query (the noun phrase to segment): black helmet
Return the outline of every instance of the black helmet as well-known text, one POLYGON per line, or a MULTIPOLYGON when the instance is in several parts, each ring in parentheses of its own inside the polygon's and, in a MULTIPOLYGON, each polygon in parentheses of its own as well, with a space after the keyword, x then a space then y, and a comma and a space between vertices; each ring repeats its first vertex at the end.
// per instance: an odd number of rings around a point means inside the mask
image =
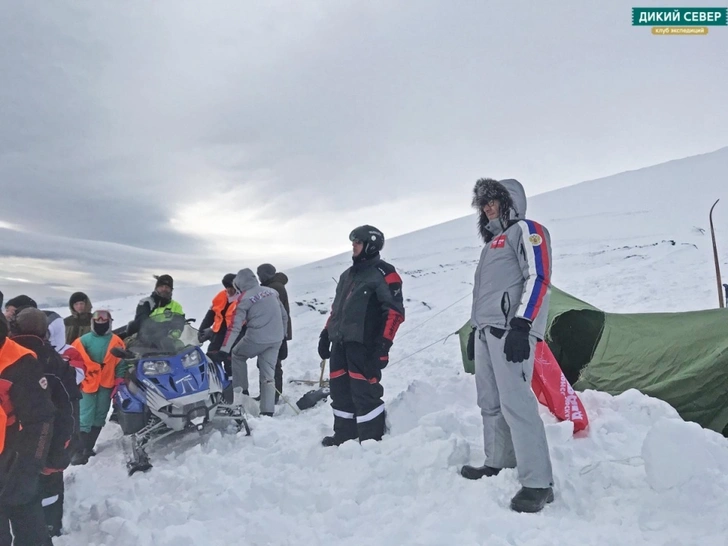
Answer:
POLYGON ((383 233, 375 227, 368 225, 363 225, 356 228, 351 232, 349 237, 350 241, 359 241, 363 243, 363 251, 366 256, 373 256, 382 250, 385 241, 383 233))

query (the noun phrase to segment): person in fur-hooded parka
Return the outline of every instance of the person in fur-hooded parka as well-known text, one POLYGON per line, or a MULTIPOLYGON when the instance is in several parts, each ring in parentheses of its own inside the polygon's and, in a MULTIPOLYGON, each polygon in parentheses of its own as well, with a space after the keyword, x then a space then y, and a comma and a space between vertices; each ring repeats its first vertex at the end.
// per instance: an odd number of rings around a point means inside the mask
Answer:
POLYGON ((516 180, 479 179, 474 186, 472 204, 477 209, 480 235, 485 242, 475 274, 471 320, 473 328, 467 347, 475 363, 477 398, 483 421, 485 461, 482 466, 465 466, 460 470, 463 477, 473 479, 494 476, 504 468, 517 468, 521 489, 511 500, 511 509, 521 512, 537 512, 554 499, 552 469, 544 426, 538 411, 538 404, 531 388, 536 342, 544 337, 549 302, 551 269, 550 235, 544 226, 526 218, 526 196, 522 185, 516 180))
POLYGON ((71 314, 64 318, 65 334, 65 338, 66 344, 71 344, 77 339, 83 335, 91 331, 92 304, 88 296, 82 292, 74 292, 69 299, 69 309, 71 314))

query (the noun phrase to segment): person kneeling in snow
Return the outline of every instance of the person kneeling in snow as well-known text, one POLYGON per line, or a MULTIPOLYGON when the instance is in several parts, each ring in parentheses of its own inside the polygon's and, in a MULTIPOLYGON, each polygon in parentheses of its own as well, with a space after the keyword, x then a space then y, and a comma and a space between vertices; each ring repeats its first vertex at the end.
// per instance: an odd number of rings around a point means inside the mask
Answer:
POLYGON ((320 335, 318 351, 322 361, 330 357, 330 389, 334 419, 334 435, 325 437, 322 441, 323 446, 337 446, 344 442, 358 437, 360 441, 371 439, 381 440, 385 430, 385 408, 382 400, 383 388, 380 382, 383 369, 388 365, 390 349, 396 333, 405 316, 402 291, 402 280, 393 266, 382 260, 379 255, 384 245, 384 237, 381 231, 371 226, 366 225, 355 228, 350 234, 353 265, 341 275, 327 323, 320 335))
POLYGON ((114 347, 125 348, 124 343, 111 329, 112 321, 111 313, 106 310, 98 310, 92 314, 92 330, 74 341, 73 345, 80 353, 86 364, 86 376, 81 384, 82 398, 80 405, 80 432, 82 447, 74 455, 71 464, 76 465, 86 464, 90 456, 95 455, 94 446, 103 427, 111 404, 111 397, 117 377, 121 375, 121 359, 113 355, 111 351, 114 347))
POLYGON ((272 416, 275 408, 275 400, 274 371, 279 351, 287 330, 288 316, 275 290, 260 286, 256 276, 250 268, 239 270, 232 284, 238 292, 235 312, 232 324, 228 329, 222 347, 218 354, 220 359, 224 361, 230 353, 232 357, 232 374, 233 388, 242 387, 243 391, 248 391, 247 359, 258 357, 260 393, 260 415, 272 416), (240 341, 236 341, 245 324, 247 330, 240 341))
POLYGON ((462 476, 469 479, 495 476, 504 468, 517 468, 521 489, 511 500, 511 509, 520 512, 537 512, 554 499, 552 469, 544 425, 540 417, 536 398, 531 389, 536 342, 544 337, 550 294, 551 260, 549 231, 538 223, 525 219, 526 198, 523 186, 516 180, 481 179, 476 182, 472 203, 479 212, 479 231, 485 243, 475 274, 471 320, 473 327, 468 344, 469 357, 474 360, 478 402, 483 418, 485 463, 482 467, 464 466, 461 470, 462 476))

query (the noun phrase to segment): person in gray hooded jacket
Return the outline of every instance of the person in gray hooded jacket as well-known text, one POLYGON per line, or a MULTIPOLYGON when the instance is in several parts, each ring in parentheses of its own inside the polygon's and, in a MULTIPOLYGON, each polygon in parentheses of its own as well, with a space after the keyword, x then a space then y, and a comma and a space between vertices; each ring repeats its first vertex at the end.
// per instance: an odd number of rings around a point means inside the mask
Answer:
POLYGON ((517 467, 521 489, 511 500, 511 509, 520 512, 537 512, 554 499, 552 469, 544 426, 538 411, 538 403, 531 389, 536 342, 544 337, 550 294, 551 260, 550 235, 544 226, 526 218, 526 197, 522 185, 514 179, 504 180, 480 179, 475 184, 472 204, 479 212, 479 232, 485 242, 475 274, 471 322, 473 327, 468 344, 469 357, 475 361, 477 397, 483 420, 485 464, 479 467, 466 465, 461 470, 462 477, 475 479, 497 475, 501 469, 517 467))
POLYGON ((233 387, 242 387, 246 392, 248 388, 247 359, 258 357, 258 364, 260 380, 260 409, 261 415, 273 416, 275 401, 274 371, 280 347, 287 332, 288 316, 276 290, 261 286, 255 274, 251 269, 245 268, 237 273, 233 285, 238 292, 237 304, 232 324, 228 329, 219 354, 224 357, 228 352, 232 357, 233 387), (245 324, 246 331, 240 342, 235 342, 245 324))

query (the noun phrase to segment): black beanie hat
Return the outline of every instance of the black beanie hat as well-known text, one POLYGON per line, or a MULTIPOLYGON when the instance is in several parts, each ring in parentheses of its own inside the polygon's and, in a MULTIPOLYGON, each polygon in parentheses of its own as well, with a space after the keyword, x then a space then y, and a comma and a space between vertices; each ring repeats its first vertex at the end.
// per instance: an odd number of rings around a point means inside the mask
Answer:
POLYGON ((223 286, 226 288, 232 288, 233 286, 233 282, 236 276, 236 275, 232 273, 228 273, 223 277, 222 282, 223 286))
POLYGON ((20 308, 29 307, 37 308, 37 303, 33 299, 26 295, 20 295, 8 300, 5 304, 6 308, 11 306, 16 308, 20 308))
POLYGON ((257 270, 257 274, 262 284, 272 279, 275 275, 277 271, 273 264, 265 263, 258 266, 257 270))
POLYGON ((173 289, 173 279, 170 275, 164 274, 163 275, 155 276, 157 280, 155 287, 155 288, 163 285, 167 286, 171 289, 173 289))

